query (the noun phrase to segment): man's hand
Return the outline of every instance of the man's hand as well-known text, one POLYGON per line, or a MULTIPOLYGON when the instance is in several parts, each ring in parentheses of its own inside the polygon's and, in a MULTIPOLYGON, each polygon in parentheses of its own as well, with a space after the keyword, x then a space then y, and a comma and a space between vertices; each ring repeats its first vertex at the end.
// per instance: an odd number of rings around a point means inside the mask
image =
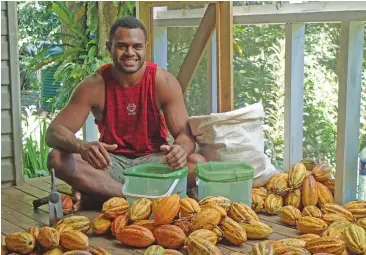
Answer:
POLYGON ((187 165, 187 156, 188 156, 185 150, 179 145, 163 145, 159 148, 163 151, 167 153, 167 155, 163 157, 164 162, 174 169, 179 169, 187 165))
POLYGON ((110 166, 110 162, 111 160, 109 156, 108 152, 113 151, 117 148, 116 144, 111 145, 96 141, 92 142, 83 143, 82 148, 80 155, 81 155, 82 159, 89 163, 91 166, 97 169, 104 170, 109 166, 110 166))

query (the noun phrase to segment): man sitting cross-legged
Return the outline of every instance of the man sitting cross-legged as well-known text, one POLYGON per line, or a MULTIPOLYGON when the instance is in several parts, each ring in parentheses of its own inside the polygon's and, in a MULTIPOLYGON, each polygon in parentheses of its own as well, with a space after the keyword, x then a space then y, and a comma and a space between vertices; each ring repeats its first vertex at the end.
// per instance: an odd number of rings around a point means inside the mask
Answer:
POLYGON ((122 196, 123 170, 134 165, 148 163, 165 163, 175 170, 187 165, 189 169, 188 188, 195 186, 195 169, 196 163, 206 161, 203 157, 195 153, 195 143, 188 122, 188 114, 184 104, 184 100, 180 84, 172 74, 162 69, 153 63, 145 61, 145 55, 147 46, 146 37, 146 29, 135 17, 126 17, 118 20, 111 27, 109 40, 106 44, 114 62, 103 66, 93 74, 83 80, 76 88, 70 100, 51 123, 47 131, 46 142, 53 149, 48 155, 48 167, 55 169, 56 176, 71 185, 75 191, 74 211, 80 210, 81 194, 103 199, 118 196, 122 196), (81 128, 90 112, 94 115, 100 134, 100 141, 88 142, 76 138, 75 133, 81 128), (174 143, 169 145, 167 139, 167 128, 174 138, 174 143))

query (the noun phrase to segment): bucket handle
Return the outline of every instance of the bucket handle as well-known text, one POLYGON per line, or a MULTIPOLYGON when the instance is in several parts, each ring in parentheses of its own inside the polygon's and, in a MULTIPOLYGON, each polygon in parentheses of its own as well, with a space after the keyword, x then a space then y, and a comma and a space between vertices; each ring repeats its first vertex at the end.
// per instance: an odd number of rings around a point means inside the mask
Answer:
POLYGON ((163 195, 159 196, 155 196, 143 195, 130 193, 126 191, 126 185, 123 185, 122 190, 123 197, 124 196, 134 198, 148 198, 153 199, 165 197, 170 196, 173 191, 177 185, 179 181, 179 179, 175 179, 168 191, 163 195))

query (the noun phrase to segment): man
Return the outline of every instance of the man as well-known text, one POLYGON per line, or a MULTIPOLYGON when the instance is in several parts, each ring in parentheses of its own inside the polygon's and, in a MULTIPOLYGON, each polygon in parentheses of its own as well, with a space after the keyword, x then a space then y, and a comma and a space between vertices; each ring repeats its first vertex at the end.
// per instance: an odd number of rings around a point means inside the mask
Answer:
POLYGON ((195 185, 195 169, 196 163, 205 161, 203 157, 195 153, 195 142, 188 123, 188 114, 185 106, 181 88, 176 78, 170 73, 162 69, 155 64, 145 61, 146 46, 146 29, 135 17, 125 17, 116 21, 111 28, 109 40, 106 44, 114 63, 105 66, 90 76, 85 78, 76 88, 69 102, 60 112, 47 129, 46 143, 53 148, 48 157, 48 167, 55 169, 56 176, 69 184, 76 190, 74 210, 80 210, 81 194, 106 199, 116 196, 122 196, 123 170, 136 164, 161 162, 167 164, 174 169, 179 169, 187 165, 189 169, 188 183, 189 189, 195 185), (100 134, 100 141, 88 142, 77 139, 74 135, 82 126, 90 112, 94 115, 100 134), (167 141, 167 127, 174 138, 174 143, 170 146, 167 141))

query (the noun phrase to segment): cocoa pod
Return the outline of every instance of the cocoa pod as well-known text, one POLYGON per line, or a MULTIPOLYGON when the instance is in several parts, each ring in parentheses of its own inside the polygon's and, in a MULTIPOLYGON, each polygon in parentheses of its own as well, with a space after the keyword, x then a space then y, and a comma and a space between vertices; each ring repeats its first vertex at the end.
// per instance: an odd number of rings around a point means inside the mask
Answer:
POLYGON ((130 246, 135 247, 141 247, 141 248, 150 246, 151 244, 155 242, 155 238, 153 234, 150 230, 145 227, 144 227, 137 225, 129 225, 131 226, 127 226, 118 233, 116 233, 116 238, 123 243, 130 246))
POLYGON ((220 228, 222 231, 225 238, 231 243, 235 245, 239 245, 243 243, 247 240, 247 236, 246 232, 237 222, 232 219, 228 217, 227 217, 221 225, 220 228))
POLYGON ((76 231, 75 230, 71 231, 65 231, 61 233, 60 238, 60 243, 62 247, 68 250, 85 250, 88 248, 89 244, 89 240, 87 235, 80 231, 76 231))
POLYGON ((304 207, 311 205, 316 206, 318 202, 317 183, 315 179, 312 175, 309 175, 305 177, 302 187, 302 203, 304 207))
POLYGON ((174 225, 161 225, 156 228, 153 233, 156 241, 159 245, 165 248, 172 249, 176 249, 182 247, 186 238, 186 236, 182 229, 174 225))
POLYGON ((312 253, 328 253, 340 255, 343 253, 346 248, 345 244, 343 241, 329 237, 322 237, 315 239, 311 240, 306 243, 305 248, 312 253))
POLYGON ((213 244, 209 241, 201 238, 195 238, 189 237, 188 236, 187 245, 186 247, 190 255, 222 255, 221 251, 213 244))
POLYGON ((58 231, 54 228, 50 227, 43 227, 39 229, 39 233, 37 238, 37 242, 43 247, 46 249, 50 249, 58 246, 60 241, 60 235, 58 231))
POLYGON ((113 236, 115 236, 117 232, 118 233, 125 227, 128 225, 129 218, 130 217, 126 214, 118 216, 112 221, 111 226, 111 231, 113 236))
POLYGON ((245 230, 247 237, 247 239, 264 239, 270 236, 273 232, 272 228, 268 225, 262 222, 258 221, 252 221, 248 223, 243 222, 239 222, 239 225, 245 230))
POLYGON ((133 222, 141 220, 145 220, 149 218, 152 211, 152 202, 150 199, 144 198, 140 198, 135 201, 130 208, 129 213, 129 217, 133 222))
POLYGON ((103 203, 102 211, 103 213, 107 218, 114 219, 118 216, 127 213, 129 206, 129 202, 125 199, 121 197, 113 197, 103 203))
POLYGON ((239 202, 233 202, 230 207, 229 211, 228 212, 228 216, 236 221, 246 221, 248 222, 253 220, 258 221, 259 221, 259 219, 256 213, 247 205, 243 203, 239 202))
POLYGON ((280 218, 281 221, 289 225, 296 225, 296 223, 301 217, 301 212, 296 208, 292 206, 288 205, 289 206, 285 206, 278 210, 278 214, 280 218))
POLYGON ((104 234, 108 231, 109 231, 111 227, 112 221, 109 217, 108 219, 104 214, 100 214, 92 221, 91 226, 92 230, 94 234, 100 235, 104 234))
POLYGON ((296 226, 298 231, 301 233, 307 234, 308 233, 317 234, 321 234, 327 227, 328 226, 326 222, 325 222, 321 219, 309 216, 305 216, 305 217, 300 218, 297 222, 296 226))
POLYGON ((229 199, 222 196, 209 196, 199 201, 199 204, 202 208, 202 206, 210 204, 214 204, 218 205, 222 207, 227 211, 228 211, 230 207, 232 202, 229 199))
POLYGON ((306 166, 302 163, 301 162, 292 166, 288 174, 288 184, 290 188, 295 189, 301 187, 306 176, 307 171, 306 166))
POLYGON ((333 168, 327 163, 322 163, 317 165, 316 165, 312 171, 315 179, 320 182, 328 180, 332 178, 333 168))
POLYGON ((16 252, 20 254, 27 254, 29 253, 34 249, 35 245, 35 240, 32 234, 25 232, 15 232, 5 237, 6 248, 10 250, 11 251, 16 252))
POLYGON ((165 197, 155 206, 153 206, 154 222, 159 225, 168 224, 173 220, 178 213, 180 209, 180 197, 176 194, 174 194, 167 197, 165 197))
POLYGON ((187 197, 180 199, 180 207, 181 217, 193 216, 201 211, 201 208, 196 200, 193 199, 188 197, 187 197))

